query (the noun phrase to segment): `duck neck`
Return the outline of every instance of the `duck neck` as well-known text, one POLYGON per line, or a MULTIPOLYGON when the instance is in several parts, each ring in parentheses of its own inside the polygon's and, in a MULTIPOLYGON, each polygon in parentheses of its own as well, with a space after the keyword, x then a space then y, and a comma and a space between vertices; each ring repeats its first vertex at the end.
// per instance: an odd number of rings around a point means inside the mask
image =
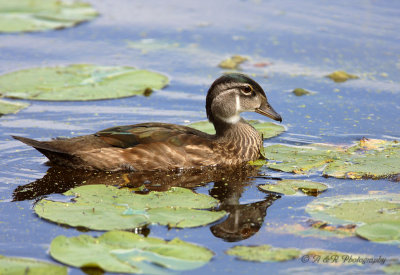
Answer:
POLYGON ((227 122, 228 121, 217 120, 213 123, 216 130, 216 138, 224 140, 224 139, 233 141, 238 140, 243 140, 249 138, 254 138, 257 143, 261 142, 261 138, 260 135, 254 127, 250 125, 247 121, 240 117, 239 119, 233 123, 227 122))

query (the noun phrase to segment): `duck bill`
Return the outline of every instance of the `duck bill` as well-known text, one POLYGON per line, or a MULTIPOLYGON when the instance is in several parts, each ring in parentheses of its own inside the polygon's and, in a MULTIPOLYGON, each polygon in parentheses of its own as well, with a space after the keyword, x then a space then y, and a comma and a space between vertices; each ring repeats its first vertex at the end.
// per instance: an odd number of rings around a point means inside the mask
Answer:
POLYGON ((272 119, 277 121, 282 122, 282 117, 267 103, 269 102, 264 102, 260 107, 255 109, 255 112, 268 117, 272 119))

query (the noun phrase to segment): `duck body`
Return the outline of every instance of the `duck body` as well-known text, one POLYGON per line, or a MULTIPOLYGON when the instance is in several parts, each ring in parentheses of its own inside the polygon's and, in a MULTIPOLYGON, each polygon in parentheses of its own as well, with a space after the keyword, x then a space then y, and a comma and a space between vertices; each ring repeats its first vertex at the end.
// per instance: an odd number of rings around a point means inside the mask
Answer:
POLYGON ((85 169, 94 169, 110 171, 126 170, 135 171, 167 170, 196 168, 206 166, 233 166, 259 158, 262 145, 262 138, 258 132, 239 115, 244 111, 256 111, 277 120, 281 120, 280 116, 270 107, 261 88, 256 82, 241 74, 232 74, 218 78, 212 85, 207 95, 206 109, 209 120, 213 123, 217 134, 211 135, 186 126, 163 123, 147 123, 109 128, 98 132, 94 134, 65 139, 56 139, 48 141, 39 141, 22 137, 13 137, 38 150, 50 160, 50 164, 85 169))

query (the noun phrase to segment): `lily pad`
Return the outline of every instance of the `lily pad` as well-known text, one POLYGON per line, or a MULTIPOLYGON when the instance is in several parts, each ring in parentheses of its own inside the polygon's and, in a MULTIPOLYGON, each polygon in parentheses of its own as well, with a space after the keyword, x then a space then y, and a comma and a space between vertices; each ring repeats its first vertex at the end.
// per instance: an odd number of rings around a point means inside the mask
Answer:
POLYGON ((261 190, 278 193, 286 195, 292 195, 296 194, 298 189, 307 195, 316 195, 324 191, 328 188, 325 184, 317 182, 302 180, 282 180, 274 184, 270 184, 260 185, 259 187, 261 190))
POLYGON ((400 243, 400 221, 384 221, 386 222, 373 223, 367 224, 357 228, 355 233, 359 236, 374 242, 400 243))
POLYGON ((52 275, 67 274, 67 268, 63 266, 52 264, 47 262, 41 261, 34 259, 25 258, 7 257, 0 255, 0 274, 26 275, 36 275, 47 274, 52 275))
POLYGON ((344 82, 350 79, 358 79, 359 77, 355 75, 350 74, 344 71, 336 71, 326 76, 327 77, 331 79, 336 82, 344 82))
MULTIPOLYGON (((255 120, 248 120, 247 122, 251 124, 263 137, 264 139, 269 138, 276 136, 280 134, 286 130, 284 126, 280 125, 270 122, 263 122, 255 120)), ((198 122, 192 123, 186 126, 205 132, 209 134, 215 134, 215 130, 213 125, 209 122, 207 121, 202 121, 198 122)))
POLYGON ((0 101, 0 115, 15 113, 16 113, 22 109, 23 109, 29 106, 29 104, 27 103, 16 102, 12 102, 1 100, 0 101))
POLYGON ((39 31, 53 29, 57 29, 74 26, 79 23, 90 20, 98 16, 98 14, 91 5, 83 2, 77 1, 47 0, 20 0, 16 1, 0 0, 0 32, 24 32, 39 31))
POLYGON ((297 96, 301 96, 311 94, 311 92, 306 90, 302 88, 297 88, 293 90, 292 93, 293 93, 297 96))
POLYGON ((213 252, 203 247, 186 242, 176 238, 170 241, 165 241, 161 239, 142 236, 128 232, 118 231, 110 231, 96 238, 88 235, 82 235, 75 237, 58 236, 52 242, 50 246, 50 255, 56 260, 68 265, 81 268, 84 267, 100 268, 106 272, 126 273, 164 274, 172 270, 189 270, 198 268, 210 261, 213 256, 213 252))
POLYGON ((386 194, 384 195, 350 195, 316 199, 307 205, 306 210, 314 219, 324 221, 334 225, 339 224, 354 224, 358 225, 355 231, 357 235, 369 240, 379 242, 398 243, 400 240, 400 194, 386 194))
POLYGON ((249 58, 238 55, 233 55, 233 56, 220 62, 218 66, 221 68, 226 69, 237 69, 240 64, 248 60, 248 59, 249 58))
POLYGON ((34 209, 37 215, 42 218, 58 223, 76 227, 83 227, 98 230, 111 230, 118 229, 122 230, 135 228, 150 224, 158 224, 181 228, 202 226, 217 221, 226 215, 226 211, 213 211, 201 210, 212 208, 218 206, 218 200, 203 194, 197 194, 187 189, 175 187, 165 192, 158 192, 154 191, 144 195, 132 193, 129 189, 119 189, 113 186, 97 185, 87 185, 72 189, 64 193, 65 196, 72 196, 76 197, 69 202, 61 202, 44 199, 37 203, 34 209))
POLYGON ((125 67, 99 66, 84 64, 75 64, 63 67, 47 67, 22 70, 0 76, 0 93, 5 97, 39 100, 66 101, 80 101, 106 99, 126 97, 136 95, 141 95, 152 89, 160 89, 164 87, 168 84, 168 78, 161 74, 145 70, 141 70, 130 67, 125 67))
POLYGON ((250 261, 265 262, 280 262, 292 260, 297 258, 301 255, 301 251, 297 249, 293 248, 276 248, 269 245, 262 245, 260 246, 236 246, 226 251, 226 254, 234 256, 242 260, 250 261))
POLYGON ((337 147, 330 145, 313 144, 308 146, 295 146, 275 145, 264 148, 265 154, 270 161, 265 164, 270 168, 286 172, 292 172, 300 174, 306 174, 314 171, 323 170, 323 176, 330 176, 338 178, 348 178, 352 179, 373 178, 371 179, 385 178, 394 175, 400 174, 400 143, 397 141, 393 141, 370 139, 363 139, 357 144, 348 148, 337 147))

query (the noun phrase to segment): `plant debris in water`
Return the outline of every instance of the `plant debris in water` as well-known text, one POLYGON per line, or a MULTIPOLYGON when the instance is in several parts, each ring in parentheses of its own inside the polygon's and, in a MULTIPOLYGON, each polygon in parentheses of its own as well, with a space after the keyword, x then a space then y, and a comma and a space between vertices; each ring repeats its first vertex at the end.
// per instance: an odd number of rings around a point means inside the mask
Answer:
POLYGON ((110 231, 96 238, 88 235, 82 235, 75 237, 58 236, 51 242, 50 249, 50 255, 56 260, 68 265, 76 267, 88 267, 99 268, 107 272, 126 273, 165 274, 171 274, 167 271, 179 271, 195 269, 200 267, 210 261, 213 256, 213 252, 203 247, 186 242, 176 238, 170 241, 165 241, 158 238, 144 237, 133 233, 121 231, 110 231))
POLYGON ((328 197, 317 199, 308 204, 305 211, 310 214, 313 219, 320 220, 335 225, 357 224, 355 232, 358 236, 362 237, 371 241, 391 243, 400 243, 400 194, 386 194, 384 195, 349 195, 332 197, 328 197))
POLYGON ((23 109, 29 106, 29 103, 17 102, 13 102, 2 100, 0 100, 0 115, 15 113, 16 113, 22 109, 23 109))
POLYGON ((98 66, 86 64, 75 64, 63 67, 47 67, 27 69, 5 74, 0 76, 0 92, 5 97, 18 98, 36 100, 67 101, 81 101, 118 98, 144 94, 150 89, 161 89, 168 84, 168 78, 161 74, 145 70, 141 70, 129 67, 98 66))
POLYGON ((76 227, 83 227, 95 230, 118 230, 131 229, 144 226, 148 224, 158 224, 181 228, 202 226, 217 221, 226 215, 226 211, 209 211, 203 209, 209 209, 217 206, 219 202, 210 196, 202 194, 197 194, 187 189, 176 187, 164 192, 158 192, 154 191, 145 195, 132 193, 129 189, 125 188, 121 189, 111 186, 99 185, 88 185, 75 188, 64 193, 65 196, 76 196, 71 202, 62 202, 43 199, 36 204, 34 210, 39 217, 58 223, 76 227))
POLYGON ((269 161, 264 163, 270 168, 286 172, 292 172, 300 174, 304 174, 321 169, 323 169, 323 175, 339 178, 359 179, 368 178, 376 179, 381 178, 385 178, 400 174, 400 143, 397 141, 392 141, 373 139, 363 139, 355 145, 347 148, 330 145, 318 144, 313 144, 305 146, 298 146, 274 145, 266 147, 264 151, 269 161))
POLYGON ((300 189, 304 194, 309 195, 315 196, 324 191, 328 188, 325 184, 317 182, 310 181, 304 180, 283 180, 275 182, 277 184, 271 184, 259 185, 259 188, 264 191, 274 192, 286 195, 295 195, 300 189))
POLYGON ((311 92, 309 92, 309 91, 302 88, 296 88, 291 92, 297 96, 301 96, 311 94, 311 92))
POLYGON ((326 76, 327 77, 331 79, 336 82, 344 82, 350 79, 358 79, 359 77, 355 75, 350 74, 344 71, 336 71, 326 76))
POLYGON ((249 58, 238 55, 233 55, 233 56, 220 62, 218 66, 221 68, 226 69, 234 69, 234 70, 238 69, 238 66, 244 62, 248 60, 248 59, 249 58))
POLYGON ((0 274, 27 275, 25 274, 34 275, 48 274, 51 275, 62 275, 67 274, 67 269, 66 267, 34 259, 25 258, 7 257, 0 254, 0 274))
POLYGON ((51 0, 18 0, 14 1, 4 0, 0 0, 0 32, 10 33, 11 32, 25 32, 40 31, 52 29, 57 29, 74 26, 79 23, 90 20, 98 16, 97 11, 89 4, 83 2, 77 1, 51 0))

